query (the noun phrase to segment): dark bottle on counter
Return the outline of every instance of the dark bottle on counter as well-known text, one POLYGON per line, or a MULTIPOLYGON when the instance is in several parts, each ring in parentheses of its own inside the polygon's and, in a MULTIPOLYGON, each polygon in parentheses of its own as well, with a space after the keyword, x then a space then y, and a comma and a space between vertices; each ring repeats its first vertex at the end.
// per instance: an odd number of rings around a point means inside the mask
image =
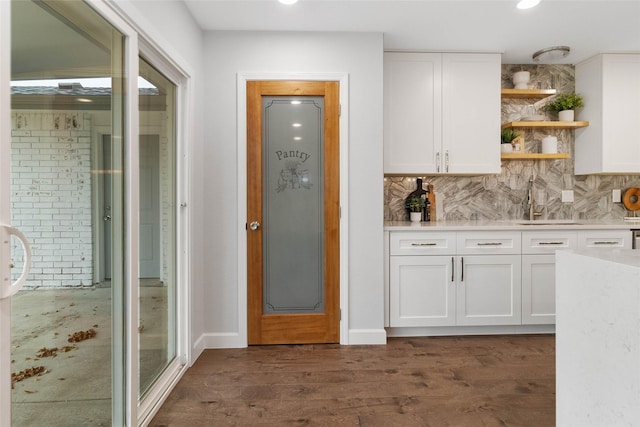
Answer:
POLYGON ((425 201, 425 205, 422 210, 422 215, 423 221, 427 221, 427 222, 431 220, 430 215, 430 201, 428 196, 428 192, 424 195, 425 201))

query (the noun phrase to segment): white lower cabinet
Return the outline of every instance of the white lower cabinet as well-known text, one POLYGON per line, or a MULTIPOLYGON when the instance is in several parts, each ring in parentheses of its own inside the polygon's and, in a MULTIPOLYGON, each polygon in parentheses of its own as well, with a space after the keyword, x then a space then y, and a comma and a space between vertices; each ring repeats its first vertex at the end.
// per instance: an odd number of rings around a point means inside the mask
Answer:
POLYGON ((577 232, 553 231, 522 231, 522 324, 555 324, 555 251, 561 249, 574 249, 577 244, 577 232))
POLYGON ((522 255, 522 324, 555 324, 555 254, 549 255, 522 255))
POLYGON ((392 232, 390 238, 389 281, 389 321, 391 327, 418 326, 495 325, 511 325, 520 324, 521 310, 520 296, 521 282, 520 239, 520 233, 484 233, 392 232))
POLYGON ((390 326, 455 326, 455 283, 452 279, 453 272, 452 267, 454 256, 390 256, 390 326))
POLYGON ((456 325, 521 325, 521 260, 519 255, 473 255, 460 257, 460 275, 457 287, 457 296, 456 325))
POLYGON ((528 231, 392 231, 389 235, 388 293, 389 327, 409 327, 547 325, 555 325, 555 252, 560 249, 603 248, 631 248, 631 233, 627 230, 534 230, 528 231))

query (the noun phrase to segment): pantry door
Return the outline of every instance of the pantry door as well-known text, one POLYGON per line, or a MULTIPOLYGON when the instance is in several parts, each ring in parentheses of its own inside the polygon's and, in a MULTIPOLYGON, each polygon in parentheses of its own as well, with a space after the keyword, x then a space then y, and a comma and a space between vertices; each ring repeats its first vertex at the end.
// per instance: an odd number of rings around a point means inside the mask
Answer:
POLYGON ((249 345, 266 344, 321 343, 339 342, 340 311, 339 304, 339 83, 312 81, 248 81, 247 86, 247 207, 248 341, 249 345))

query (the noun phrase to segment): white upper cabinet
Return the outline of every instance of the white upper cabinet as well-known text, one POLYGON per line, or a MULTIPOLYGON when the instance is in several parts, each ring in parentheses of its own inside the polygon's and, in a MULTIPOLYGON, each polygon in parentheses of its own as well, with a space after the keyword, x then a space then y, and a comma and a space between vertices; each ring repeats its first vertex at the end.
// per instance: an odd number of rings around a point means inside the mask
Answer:
POLYGON ((575 174, 640 174, 640 139, 638 128, 640 121, 640 54, 601 54, 577 65, 575 71, 575 91, 583 96, 585 105, 580 112, 581 119, 589 120, 591 126, 576 130, 575 155, 575 174))
POLYGON ((500 173, 500 100, 501 58, 499 54, 415 53, 387 52, 384 61, 384 172, 390 174, 481 174, 500 173))

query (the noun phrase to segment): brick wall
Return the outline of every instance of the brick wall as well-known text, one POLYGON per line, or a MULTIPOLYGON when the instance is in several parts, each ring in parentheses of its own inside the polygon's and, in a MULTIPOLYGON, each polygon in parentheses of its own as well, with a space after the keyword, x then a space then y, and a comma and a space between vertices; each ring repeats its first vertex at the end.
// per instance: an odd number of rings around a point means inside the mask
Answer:
MULTIPOLYGON (((92 282, 91 176, 90 168, 91 124, 91 114, 79 112, 20 112, 12 112, 12 224, 20 229, 31 243, 33 256, 32 270, 26 287, 67 287, 90 286, 92 282)), ((21 268, 18 264, 13 272, 18 274, 21 268)), ((13 259, 19 264, 20 259, 13 259)))

